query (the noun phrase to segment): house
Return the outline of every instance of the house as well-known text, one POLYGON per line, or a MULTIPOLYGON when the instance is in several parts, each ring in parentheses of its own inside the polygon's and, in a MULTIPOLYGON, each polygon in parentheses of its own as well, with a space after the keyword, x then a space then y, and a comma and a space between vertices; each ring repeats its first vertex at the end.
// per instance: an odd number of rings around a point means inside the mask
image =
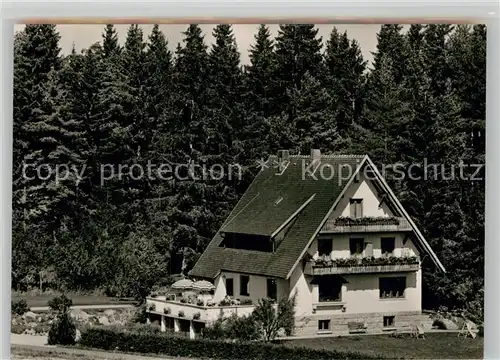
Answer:
MULTIPOLYGON (((285 149, 271 157, 256 177, 190 272, 192 278, 210 280, 215 286, 213 302, 218 303, 228 296, 249 303, 265 297, 278 300, 296 295, 296 335, 303 336, 360 332, 376 332, 407 328, 425 320, 421 307, 422 272, 421 259, 428 258, 440 271, 446 271, 440 261, 368 156, 350 155, 321 155, 319 150, 313 149, 310 155, 291 155, 285 149)), ((215 307, 200 306, 193 317, 203 326, 223 314, 249 314, 254 308, 250 305, 215 307)), ((189 327, 185 321, 188 317, 183 310, 184 329, 193 335, 198 331, 194 319, 189 327)), ((166 312, 157 310, 155 314, 162 315, 162 326, 166 326, 166 312)), ((180 325, 170 311, 177 331, 180 325)), ((184 304, 184 310, 195 304, 184 304)), ((171 302, 168 309, 175 305, 171 302)))

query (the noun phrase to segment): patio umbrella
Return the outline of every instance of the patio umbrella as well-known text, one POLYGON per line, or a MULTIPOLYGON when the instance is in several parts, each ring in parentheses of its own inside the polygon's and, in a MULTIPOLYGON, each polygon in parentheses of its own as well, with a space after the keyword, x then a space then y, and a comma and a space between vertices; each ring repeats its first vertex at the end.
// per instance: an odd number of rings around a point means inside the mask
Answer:
POLYGON ((196 290, 202 292, 207 292, 211 291, 215 289, 215 286, 211 283, 210 282, 205 280, 200 280, 202 281, 197 281, 192 285, 193 290, 196 290))
POLYGON ((176 281, 173 285, 172 283, 171 289, 176 290, 191 290, 193 287, 193 281, 192 281, 188 279, 182 279, 178 281, 176 281))

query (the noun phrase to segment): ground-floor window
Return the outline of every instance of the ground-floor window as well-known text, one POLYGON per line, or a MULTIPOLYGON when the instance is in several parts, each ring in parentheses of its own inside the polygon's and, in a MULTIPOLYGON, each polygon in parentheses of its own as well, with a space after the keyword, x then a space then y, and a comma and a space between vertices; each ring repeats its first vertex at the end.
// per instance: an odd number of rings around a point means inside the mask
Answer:
POLYGON ((319 301, 322 302, 340 302, 341 300, 342 285, 339 281, 335 281, 328 277, 326 277, 316 282, 318 283, 319 301))
POLYGON ((393 327, 395 324, 395 316, 384 316, 383 319, 383 326, 386 327, 393 327))
POLYGON ((379 278, 379 293, 381 299, 388 298, 404 298, 405 294, 406 286, 406 277, 387 277, 385 278, 379 278))
POLYGON ((326 331, 330 330, 330 326, 331 322, 330 320, 319 320, 318 323, 318 331, 326 331))

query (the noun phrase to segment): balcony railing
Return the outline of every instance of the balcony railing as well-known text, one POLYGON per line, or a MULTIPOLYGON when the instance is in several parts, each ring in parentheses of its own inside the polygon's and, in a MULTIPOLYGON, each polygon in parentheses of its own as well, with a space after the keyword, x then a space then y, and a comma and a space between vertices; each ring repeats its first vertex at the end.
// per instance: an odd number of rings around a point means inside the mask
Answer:
POLYGON ((418 271, 420 267, 420 261, 418 257, 410 256, 405 257, 385 257, 375 258, 373 257, 367 258, 330 259, 325 257, 307 262, 304 272, 307 275, 312 275, 316 276, 325 275, 356 274, 381 273, 394 272, 405 272, 418 271))
POLYGON ((378 232, 388 232, 407 231, 411 231, 412 228, 407 219, 402 217, 380 217, 376 218, 372 217, 356 218, 341 218, 329 219, 325 224, 321 231, 321 232, 334 233, 355 233, 378 232))
POLYGON ((222 306, 218 305, 210 306, 203 306, 195 304, 184 303, 174 300, 166 300, 165 297, 148 297, 146 300, 146 305, 149 312, 175 318, 186 320, 192 320, 200 322, 214 322, 221 316, 225 318, 235 314, 238 316, 248 316, 254 311, 254 305, 234 305, 222 306))

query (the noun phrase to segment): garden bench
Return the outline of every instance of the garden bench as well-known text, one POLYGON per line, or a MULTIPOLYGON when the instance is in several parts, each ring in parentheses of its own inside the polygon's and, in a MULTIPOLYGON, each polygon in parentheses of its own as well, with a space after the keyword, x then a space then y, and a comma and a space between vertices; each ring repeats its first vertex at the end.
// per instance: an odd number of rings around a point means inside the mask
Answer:
POLYGON ((363 322, 348 322, 348 327, 349 333, 366 333, 367 327, 365 323, 363 322))

